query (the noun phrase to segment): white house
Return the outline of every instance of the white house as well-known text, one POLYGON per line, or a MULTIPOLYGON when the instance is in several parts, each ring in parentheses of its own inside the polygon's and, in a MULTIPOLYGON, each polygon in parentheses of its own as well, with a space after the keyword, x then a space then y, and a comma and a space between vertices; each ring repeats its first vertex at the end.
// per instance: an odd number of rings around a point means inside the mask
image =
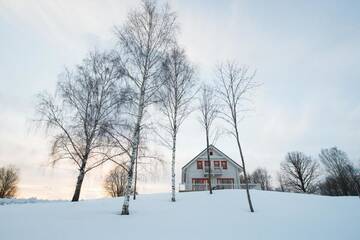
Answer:
MULTIPOLYGON (((240 175, 242 171, 242 167, 237 163, 229 157, 214 146, 210 144, 209 148, 210 160, 210 164, 211 186, 217 189, 226 189, 241 188, 240 175)), ((199 191, 208 189, 208 184, 209 168, 207 158, 207 153, 205 149, 197 155, 182 168, 182 184, 185 188, 184 191, 199 191)))

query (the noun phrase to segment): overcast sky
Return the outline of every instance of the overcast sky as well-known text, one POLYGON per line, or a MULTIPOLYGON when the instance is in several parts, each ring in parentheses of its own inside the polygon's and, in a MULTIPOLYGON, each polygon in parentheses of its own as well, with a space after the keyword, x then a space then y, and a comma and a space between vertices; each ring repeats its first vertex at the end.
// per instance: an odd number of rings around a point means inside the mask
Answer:
MULTIPOLYGON (((250 171, 259 166, 268 168, 274 176, 287 151, 297 150, 302 151, 316 158, 321 148, 337 146, 347 152, 354 161, 360 159, 360 13, 360 1, 216 1, 182 0, 170 2, 171 8, 177 12, 181 31, 179 38, 190 59, 197 67, 199 81, 213 81, 214 66, 221 61, 233 59, 257 71, 256 78, 262 85, 253 97, 252 110, 241 124, 241 140, 243 144, 245 157, 250 171)), ((34 130, 32 122, 37 93, 44 91, 53 92, 59 74, 66 67, 71 67, 79 63, 89 50, 96 48, 102 49, 111 48, 114 44, 113 26, 122 24, 128 11, 138 5, 138 1, 110 0, 87 1, 77 0, 60 1, 38 0, 0 0, 0 166, 12 164, 20 169, 20 197, 57 198, 70 199, 76 179, 76 169, 68 165, 49 166, 49 140, 43 132, 34 130)), ((177 170, 204 148, 204 133, 194 112, 183 125, 179 137, 177 170)), ((86 177, 81 198, 103 197, 102 180, 108 169, 104 167, 96 170, 86 177)), ((235 143, 229 136, 222 136, 216 143, 217 147, 238 162, 239 158, 235 143)), ((149 184, 142 187, 143 192, 170 191, 170 179, 167 183, 149 184)))

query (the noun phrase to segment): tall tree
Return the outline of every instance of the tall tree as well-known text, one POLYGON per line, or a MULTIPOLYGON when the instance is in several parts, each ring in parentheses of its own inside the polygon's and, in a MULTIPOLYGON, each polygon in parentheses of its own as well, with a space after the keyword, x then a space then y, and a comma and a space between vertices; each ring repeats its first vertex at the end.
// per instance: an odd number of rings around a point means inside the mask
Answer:
POLYGON ((319 174, 319 164, 310 157, 300 152, 289 152, 284 160, 281 164, 281 171, 284 178, 285 185, 290 189, 296 192, 312 193, 317 190, 317 186, 319 174))
POLYGON ((38 113, 40 117, 40 122, 48 129, 54 130, 52 147, 51 148, 51 155, 53 159, 53 164, 63 160, 69 160, 78 168, 78 175, 75 190, 71 201, 78 201, 80 196, 81 187, 86 173, 101 165, 110 158, 106 153, 111 149, 107 143, 107 137, 104 129, 108 128, 117 112, 124 102, 124 93, 120 91, 119 82, 122 74, 118 70, 118 58, 112 54, 106 53, 92 52, 74 71, 66 70, 58 82, 55 96, 44 94, 39 94, 38 113))
POLYGON ((239 126, 243 116, 243 112, 245 109, 244 103, 246 102, 251 90, 259 85, 254 80, 255 73, 250 73, 248 67, 240 66, 234 62, 227 62, 227 63, 219 65, 217 69, 217 91, 224 106, 221 112, 221 116, 229 126, 229 133, 235 138, 241 159, 246 187, 247 198, 249 206, 251 212, 254 212, 249 189, 248 179, 242 145, 240 141, 240 135, 239 126))
POLYGON ((135 92, 134 102, 135 104, 133 133, 131 139, 131 147, 130 160, 127 185, 121 215, 129 215, 129 204, 134 172, 134 167, 137 156, 139 143, 141 132, 144 127, 143 119, 147 109, 151 103, 153 103, 154 96, 162 85, 160 75, 163 61, 171 45, 174 41, 176 26, 175 21, 176 17, 170 10, 168 6, 159 8, 154 1, 143 0, 140 10, 134 10, 130 12, 124 25, 115 29, 119 47, 120 57, 122 55, 121 70, 125 75, 135 92))
POLYGON ((285 186, 284 179, 284 177, 283 177, 281 172, 278 172, 277 174, 277 178, 279 185, 281 193, 282 192, 288 191, 287 190, 285 186))
POLYGON ((322 149, 319 156, 329 176, 325 181, 327 181, 326 185, 322 185, 323 189, 331 187, 328 192, 334 193, 330 195, 353 195, 358 194, 360 198, 360 172, 349 159, 346 153, 336 147, 328 149, 322 149))
POLYGON ((166 123, 161 125, 171 140, 169 144, 168 138, 162 138, 163 141, 168 148, 171 149, 172 154, 171 169, 171 201, 176 202, 175 193, 175 174, 176 152, 176 142, 179 129, 181 125, 190 112, 190 103, 194 96, 195 90, 195 84, 193 76, 194 74, 194 69, 188 61, 184 50, 175 45, 173 47, 167 55, 163 63, 162 79, 163 77, 164 83, 159 93, 160 111, 165 117, 166 123))
POLYGON ((11 198, 15 196, 17 192, 17 185, 19 180, 18 171, 18 170, 11 166, 9 167, 1 167, 0 170, 0 198, 11 198))
POLYGON ((206 148, 208 168, 207 167, 208 173, 208 181, 209 191, 212 195, 211 173, 210 148, 209 150, 210 142, 210 137, 212 128, 214 121, 218 116, 219 111, 218 106, 216 102, 216 98, 214 96, 214 92, 213 88, 208 85, 203 85, 201 90, 200 107, 200 122, 202 125, 205 131, 206 141, 206 148))

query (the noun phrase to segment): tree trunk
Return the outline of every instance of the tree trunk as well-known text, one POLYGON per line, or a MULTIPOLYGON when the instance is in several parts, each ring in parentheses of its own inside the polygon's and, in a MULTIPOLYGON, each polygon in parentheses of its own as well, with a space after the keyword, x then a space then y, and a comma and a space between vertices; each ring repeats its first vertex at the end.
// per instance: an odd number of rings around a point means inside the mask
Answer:
POLYGON ((135 162, 137 158, 139 142, 140 140, 140 130, 144 107, 144 100, 145 94, 144 85, 142 85, 141 89, 139 105, 137 118, 133 136, 132 141, 132 150, 130 162, 130 165, 128 173, 128 180, 125 192, 124 201, 122 208, 121 216, 122 215, 129 215, 129 207, 130 197, 132 185, 134 169, 135 162))
POLYGON ((207 153, 208 169, 208 178, 209 190, 210 194, 214 193, 212 192, 211 177, 211 167, 209 148, 209 143, 208 128, 206 128, 206 137, 207 149, 207 153))
POLYGON ((245 163, 244 159, 240 142, 238 133, 237 128, 235 129, 236 133, 236 137, 238 148, 239 150, 242 163, 244 175, 245 180, 246 188, 247 197, 249 206, 251 212, 254 212, 250 195, 248 181, 245 165, 245 163))
POLYGON ((172 192, 172 196, 171 201, 174 202, 176 201, 175 194, 175 165, 176 147, 176 134, 175 132, 173 136, 172 151, 172 158, 171 169, 172 175, 171 173, 172 192))
POLYGON ((135 141, 133 144, 131 157, 130 162, 130 166, 128 174, 128 180, 125 192, 124 201, 122 209, 121 215, 129 215, 129 208, 130 196, 132 187, 133 175, 134 167, 137 156, 137 150, 139 138, 139 132, 140 128, 137 123, 135 134, 135 141))
POLYGON ((136 200, 137 183, 138 167, 138 153, 137 156, 135 163, 135 174, 134 187, 133 196, 133 200, 136 200))
POLYGON ((282 192, 286 192, 285 191, 283 184, 281 182, 280 187, 282 192))
POLYGON ((301 184, 301 190, 305 193, 307 193, 307 191, 305 187, 304 180, 303 181, 302 176, 300 180, 301 184))
POLYGON ((84 169, 80 169, 79 174, 77 180, 77 182, 74 194, 73 195, 72 202, 80 201, 79 200, 82 184, 84 179, 85 173, 84 169))

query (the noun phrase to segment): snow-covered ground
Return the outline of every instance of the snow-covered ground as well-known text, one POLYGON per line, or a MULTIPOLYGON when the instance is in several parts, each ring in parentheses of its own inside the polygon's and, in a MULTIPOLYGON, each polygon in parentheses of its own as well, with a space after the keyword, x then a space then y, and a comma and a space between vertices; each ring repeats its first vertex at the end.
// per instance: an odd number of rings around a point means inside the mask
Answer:
POLYGON ((63 200, 43 200, 35 198, 18 199, 14 198, 0 198, 0 205, 17 204, 21 204, 38 203, 50 202, 61 201, 63 200))
POLYGON ((252 196, 256 212, 251 214, 248 210, 245 192, 241 190, 221 190, 210 196, 207 192, 177 193, 177 203, 169 202, 170 194, 159 194, 139 195, 137 201, 131 201, 131 216, 119 216, 122 199, 106 199, 82 201, 77 203, 65 202, 52 202, 32 204, 13 204, 0 206, 0 240, 53 240, 57 239, 66 240, 96 240, 105 239, 128 240, 157 240, 161 239, 174 240, 193 240, 204 239, 209 240, 232 239, 264 239, 268 240, 291 239, 327 239, 360 240, 360 199, 356 197, 329 197, 300 194, 256 191, 252 190, 252 196))

